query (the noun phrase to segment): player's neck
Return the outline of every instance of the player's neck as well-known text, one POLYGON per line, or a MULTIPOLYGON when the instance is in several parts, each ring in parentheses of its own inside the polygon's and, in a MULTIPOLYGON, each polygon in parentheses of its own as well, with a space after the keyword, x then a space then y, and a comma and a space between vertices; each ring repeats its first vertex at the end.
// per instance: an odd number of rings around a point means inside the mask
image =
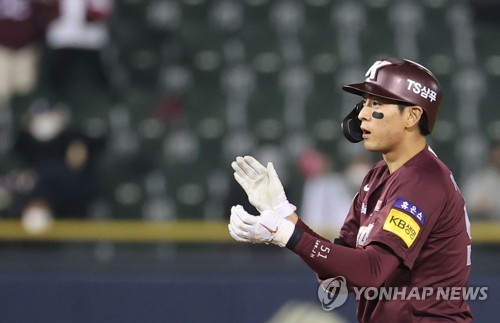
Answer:
POLYGON ((390 173, 392 174, 402 166, 408 161, 424 149, 426 145, 426 140, 424 136, 418 136, 415 140, 407 141, 403 142, 394 149, 390 151, 383 154, 383 157, 388 167, 390 173))

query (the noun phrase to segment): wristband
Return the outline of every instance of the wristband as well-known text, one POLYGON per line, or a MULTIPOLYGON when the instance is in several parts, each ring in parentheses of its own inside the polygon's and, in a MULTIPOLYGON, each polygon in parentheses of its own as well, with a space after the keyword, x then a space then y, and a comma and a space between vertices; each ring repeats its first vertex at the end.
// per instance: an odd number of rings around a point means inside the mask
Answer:
POLYGON ((296 226, 295 226, 294 230, 291 236, 286 245, 287 248, 291 250, 293 250, 300 240, 302 236, 303 232, 301 229, 296 226))

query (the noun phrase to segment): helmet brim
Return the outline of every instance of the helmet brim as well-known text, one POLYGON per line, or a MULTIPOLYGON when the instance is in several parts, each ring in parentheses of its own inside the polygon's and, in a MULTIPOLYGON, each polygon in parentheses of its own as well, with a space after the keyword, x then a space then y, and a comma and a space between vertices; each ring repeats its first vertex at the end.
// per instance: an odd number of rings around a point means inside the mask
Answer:
POLYGON ((406 101, 402 98, 394 94, 375 84, 366 82, 362 83, 358 83, 346 85, 343 86, 342 89, 347 92, 357 95, 362 96, 365 94, 369 94, 378 97, 398 102, 403 103, 412 103, 406 101))

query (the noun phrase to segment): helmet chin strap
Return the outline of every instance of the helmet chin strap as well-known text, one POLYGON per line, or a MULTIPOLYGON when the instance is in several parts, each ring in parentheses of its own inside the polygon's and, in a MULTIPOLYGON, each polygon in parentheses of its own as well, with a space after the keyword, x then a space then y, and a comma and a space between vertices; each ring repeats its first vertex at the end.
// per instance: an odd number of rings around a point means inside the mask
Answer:
POLYGON ((344 118, 341 124, 342 130, 344 135, 346 139, 353 143, 357 143, 363 140, 361 127, 361 122, 358 118, 359 113, 363 106, 363 101, 359 102, 353 110, 344 118))

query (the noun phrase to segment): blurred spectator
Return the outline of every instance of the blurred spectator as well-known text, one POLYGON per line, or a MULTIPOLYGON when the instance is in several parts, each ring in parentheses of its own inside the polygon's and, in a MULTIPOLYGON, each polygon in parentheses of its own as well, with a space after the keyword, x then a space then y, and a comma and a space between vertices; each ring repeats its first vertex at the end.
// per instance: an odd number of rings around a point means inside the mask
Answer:
POLYGON ((500 141, 494 141, 490 144, 488 160, 488 165, 465 179, 463 192, 468 211, 472 219, 477 219, 500 220, 500 200, 499 196, 500 188, 500 141))
MULTIPOLYGON (((109 74, 103 58, 103 51, 109 43, 110 37, 107 24, 114 8, 112 0, 60 0, 60 14, 58 18, 52 21, 48 27, 46 40, 47 48, 43 65, 43 77, 49 92, 57 100, 71 102, 72 96, 69 92, 76 83, 74 82, 89 79, 89 83, 84 86, 91 86, 101 90, 108 90, 110 85, 109 74)), ((77 91, 85 88, 76 87, 77 91)))
POLYGON ((343 176, 335 171, 334 161, 325 154, 313 149, 309 149, 302 152, 299 158, 299 168, 305 179, 302 200, 301 215, 310 226, 317 230, 335 234, 339 231, 348 213, 353 196, 349 190, 348 184, 343 176))
POLYGON ((91 138, 77 130, 70 129, 70 117, 68 111, 61 106, 49 104, 48 100, 38 99, 32 105, 25 116, 23 127, 17 136, 13 151, 27 167, 31 169, 34 175, 32 189, 18 197, 12 208, 12 214, 22 217, 23 221, 30 218, 32 222, 43 221, 39 219, 49 220, 53 217, 59 218, 78 217, 86 217, 92 204, 99 196, 100 188, 99 181, 95 168, 96 156, 103 147, 104 142, 102 138, 91 138))
POLYGON ((58 0, 0 0, 0 108, 9 105, 12 97, 17 94, 24 95, 30 93, 36 86, 40 46, 43 41, 45 30, 49 22, 57 16, 58 12, 58 0))

